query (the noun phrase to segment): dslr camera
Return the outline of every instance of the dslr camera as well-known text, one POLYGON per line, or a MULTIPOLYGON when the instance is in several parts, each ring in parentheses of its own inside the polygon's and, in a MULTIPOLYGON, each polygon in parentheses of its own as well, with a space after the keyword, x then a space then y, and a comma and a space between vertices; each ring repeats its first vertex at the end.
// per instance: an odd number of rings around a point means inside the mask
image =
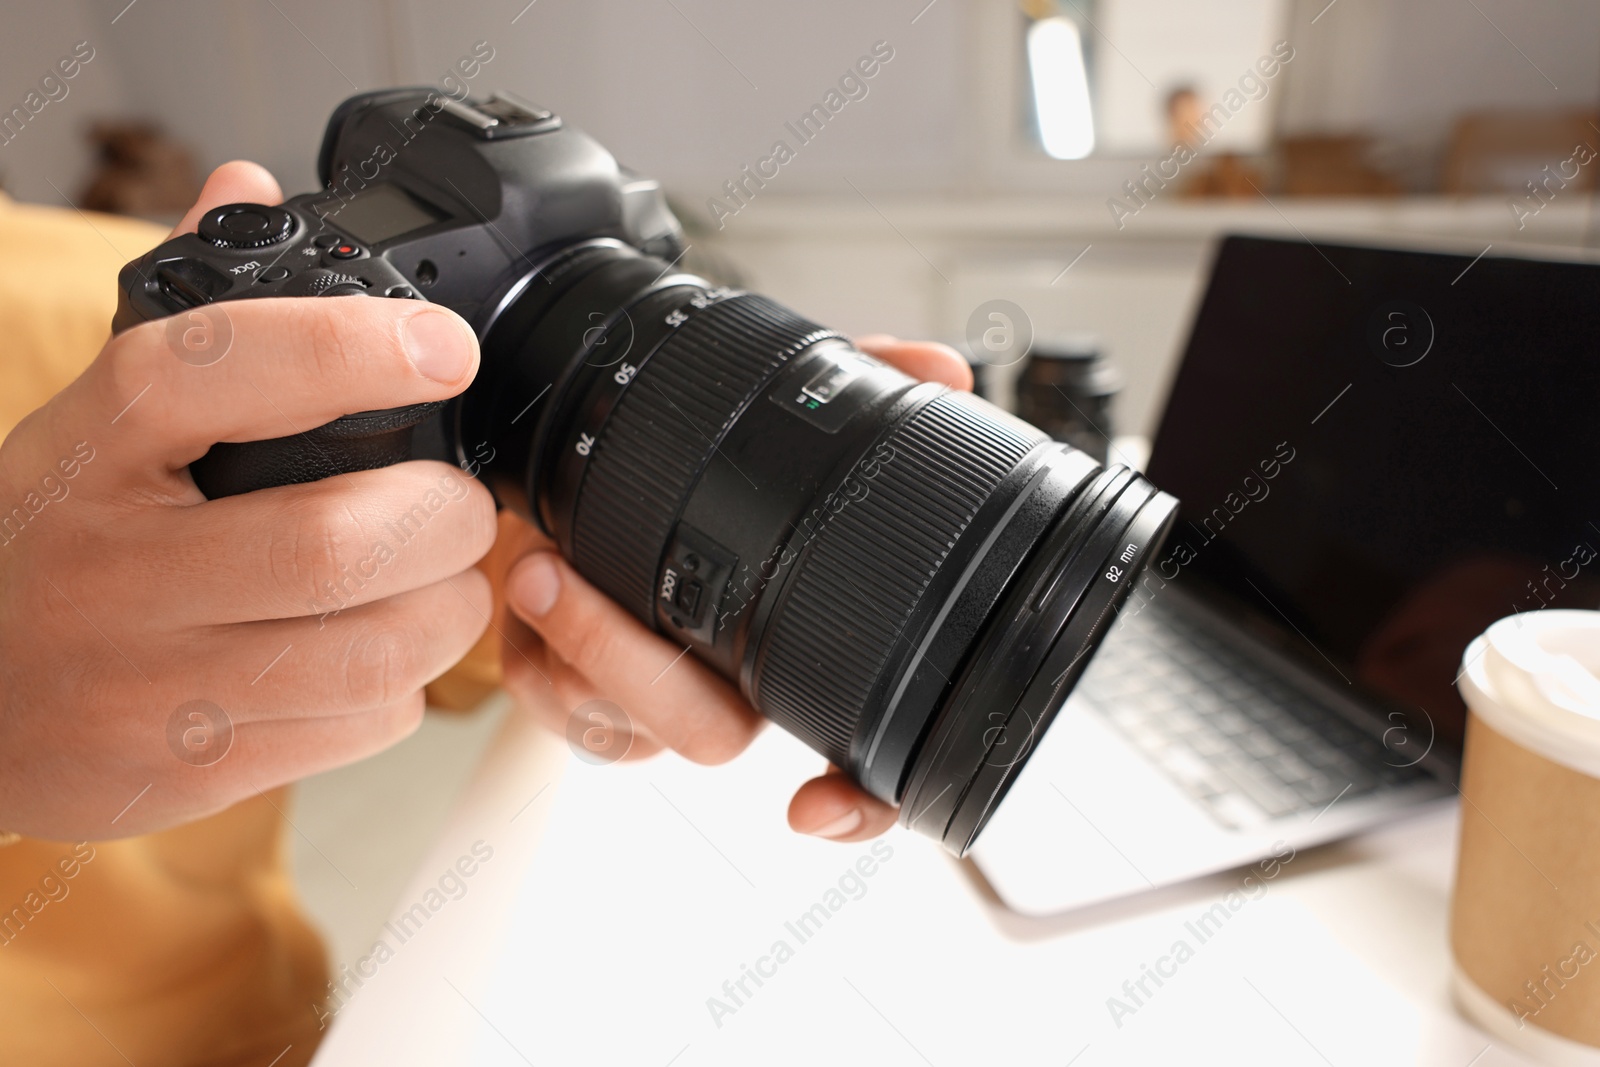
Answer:
POLYGON ((848 338, 756 293, 722 287, 679 269, 684 237, 656 182, 624 169, 601 145, 548 111, 505 93, 456 101, 424 89, 397 89, 353 96, 331 116, 317 161, 323 188, 277 205, 237 203, 210 210, 197 227, 123 268, 116 329, 230 300, 279 296, 367 297, 437 301, 472 323, 482 344, 481 372, 464 394, 448 402, 355 413, 305 433, 261 442, 216 444, 190 471, 209 498, 427 457, 453 463, 486 482, 499 503, 540 526, 585 577, 653 630, 686 647, 735 684, 755 707, 901 812, 900 821, 961 855, 971 846, 1055 715, 1173 521, 1176 501, 1124 466, 1107 466, 970 394, 915 380, 855 349, 848 338))

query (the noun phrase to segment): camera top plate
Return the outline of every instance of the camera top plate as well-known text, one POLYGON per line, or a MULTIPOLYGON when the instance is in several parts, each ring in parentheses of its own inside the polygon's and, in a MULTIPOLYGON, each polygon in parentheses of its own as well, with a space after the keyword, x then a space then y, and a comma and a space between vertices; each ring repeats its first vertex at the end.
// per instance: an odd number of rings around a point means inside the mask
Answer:
POLYGON ((201 220, 197 232, 179 236, 162 246, 159 256, 143 266, 136 281, 146 306, 155 306, 170 314, 222 300, 272 296, 329 296, 362 294, 421 299, 413 286, 393 265, 350 237, 327 228, 294 200, 280 207, 238 202, 210 210, 201 220))

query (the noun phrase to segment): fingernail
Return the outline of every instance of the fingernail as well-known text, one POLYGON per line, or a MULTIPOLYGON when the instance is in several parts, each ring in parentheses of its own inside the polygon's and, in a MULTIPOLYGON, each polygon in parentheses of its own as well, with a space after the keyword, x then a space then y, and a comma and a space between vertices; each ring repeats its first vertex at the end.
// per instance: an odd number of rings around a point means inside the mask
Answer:
POLYGON ((548 553, 537 553, 519 565, 510 588, 510 595, 518 607, 524 612, 533 616, 543 616, 553 608, 560 591, 560 577, 555 562, 548 553))
POLYGON ((439 310, 426 310, 413 315, 403 321, 401 331, 404 348, 408 357, 418 372, 433 380, 447 385, 456 384, 468 372, 474 357, 475 341, 461 322, 449 313, 439 310))
POLYGON ((827 838, 838 838, 846 836, 858 829, 863 823, 864 816, 859 808, 852 808, 847 813, 824 825, 810 831, 811 835, 827 838))

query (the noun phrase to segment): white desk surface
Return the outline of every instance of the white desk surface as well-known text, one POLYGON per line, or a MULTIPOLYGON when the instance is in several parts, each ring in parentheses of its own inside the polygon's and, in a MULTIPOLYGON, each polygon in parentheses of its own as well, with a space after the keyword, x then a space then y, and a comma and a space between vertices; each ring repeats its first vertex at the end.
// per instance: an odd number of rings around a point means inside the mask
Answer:
POLYGON ((430 901, 438 907, 406 942, 386 934, 391 951, 339 1013, 316 1066, 598 1064, 689 1067, 705 1064, 1066 1065, 1199 1063, 1488 1067, 1525 1062, 1458 1017, 1449 1000, 1446 927, 1455 838, 1454 814, 1440 811, 1353 841, 1299 853, 1280 875, 1199 938, 1190 927, 1241 882, 1237 872, 1051 919, 1023 919, 998 906, 970 866, 951 861, 933 843, 897 830, 886 839, 893 855, 836 898, 828 893, 871 847, 813 841, 789 833, 783 817, 793 786, 818 770, 818 758, 775 728, 767 730, 749 753, 723 768, 700 768, 671 756, 599 768, 572 760, 562 743, 512 715, 396 912, 430 901), (426 893, 476 841, 493 850, 456 899, 426 893), (722 990, 781 941, 793 952, 757 986, 747 977, 739 1006, 722 990), (1149 977, 1137 1005, 1123 989, 1180 942, 1192 950, 1158 988, 1149 977), (818 903, 838 909, 804 941, 785 925, 818 903), (1136 1008, 1113 1019, 1112 996, 1136 1008), (737 1010, 713 1018, 712 996, 737 1010))

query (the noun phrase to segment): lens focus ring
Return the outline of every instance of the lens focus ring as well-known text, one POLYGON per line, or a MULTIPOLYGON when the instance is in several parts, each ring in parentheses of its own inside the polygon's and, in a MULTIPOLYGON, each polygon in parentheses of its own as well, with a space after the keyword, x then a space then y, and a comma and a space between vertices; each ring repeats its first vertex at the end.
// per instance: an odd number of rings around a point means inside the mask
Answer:
POLYGON ((760 296, 740 295, 710 305, 687 319, 642 365, 598 437, 577 500, 573 523, 572 560, 600 589, 648 624, 653 624, 654 588, 661 557, 679 512, 716 445, 763 384, 791 358, 822 339, 840 336, 760 296))
POLYGON ((852 735, 885 678, 885 668, 905 636, 903 632, 925 590, 976 513, 1021 459, 1046 437, 1039 431, 1016 420, 999 421, 993 408, 986 413, 969 393, 947 393, 933 400, 888 434, 877 451, 886 458, 862 495, 839 509, 807 549, 783 602, 776 608, 754 684, 756 700, 766 715, 841 766, 847 766, 852 735))

